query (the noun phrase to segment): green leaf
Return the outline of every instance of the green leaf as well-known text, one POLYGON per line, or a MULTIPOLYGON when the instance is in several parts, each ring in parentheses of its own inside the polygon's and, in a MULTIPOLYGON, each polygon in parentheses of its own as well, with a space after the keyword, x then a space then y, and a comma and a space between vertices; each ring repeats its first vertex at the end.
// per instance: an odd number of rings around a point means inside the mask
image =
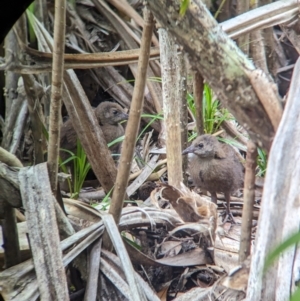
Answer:
POLYGON ((297 232, 284 241, 269 254, 266 259, 264 267, 264 271, 271 266, 272 263, 278 258, 281 253, 290 247, 294 246, 298 243, 300 242, 300 232, 297 232))
POLYGON ((140 251, 141 251, 141 246, 136 243, 128 238, 123 234, 123 233, 122 231, 121 235, 123 239, 124 240, 130 245, 136 249, 140 251))
POLYGON ((183 17, 185 14, 187 9, 188 9, 190 1, 188 0, 182 0, 180 8, 180 12, 179 12, 181 17, 183 17))

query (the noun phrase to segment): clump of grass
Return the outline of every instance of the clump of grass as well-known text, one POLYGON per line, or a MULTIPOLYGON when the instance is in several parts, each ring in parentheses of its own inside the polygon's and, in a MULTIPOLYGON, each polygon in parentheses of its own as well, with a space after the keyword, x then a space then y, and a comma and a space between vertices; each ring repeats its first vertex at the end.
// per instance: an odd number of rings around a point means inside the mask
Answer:
MULTIPOLYGON (((232 120, 233 118, 227 109, 221 108, 219 100, 213 99, 213 94, 211 88, 206 84, 204 84, 204 89, 203 96, 202 107, 204 126, 204 130, 206 134, 212 134, 216 132, 220 129, 222 122, 226 120, 232 120)), ((195 117, 196 114, 196 110, 194 102, 194 96, 188 93, 187 98, 187 102, 190 110, 195 117)), ((191 138, 189 136, 189 142, 197 134, 193 133, 191 138)))
POLYGON ((82 146, 79 140, 77 140, 77 145, 76 154, 68 150, 64 149, 61 150, 64 151, 70 154, 70 157, 60 164, 60 168, 66 173, 68 172, 66 164, 70 162, 71 160, 73 163, 73 167, 74 173, 72 179, 73 180, 67 179, 71 195, 71 198, 78 198, 81 189, 87 174, 91 168, 91 166, 87 159, 86 155, 82 146))
POLYGON ((220 129, 222 122, 226 120, 232 120, 233 118, 227 109, 223 108, 220 107, 220 103, 219 100, 213 99, 212 92, 211 88, 206 84, 204 86, 204 95, 202 105, 203 103, 203 109, 202 107, 203 113, 204 127, 205 133, 210 134, 212 134, 216 132, 220 129))

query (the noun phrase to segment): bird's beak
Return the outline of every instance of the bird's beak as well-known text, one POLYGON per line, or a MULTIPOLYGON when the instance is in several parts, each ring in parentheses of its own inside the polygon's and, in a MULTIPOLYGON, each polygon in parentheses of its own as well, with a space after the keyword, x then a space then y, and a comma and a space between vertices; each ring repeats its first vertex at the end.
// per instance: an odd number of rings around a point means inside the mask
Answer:
POLYGON ((128 120, 129 116, 129 115, 123 112, 121 116, 122 118, 122 122, 124 120, 128 120))
POLYGON ((195 146, 191 145, 189 147, 184 150, 183 149, 182 155, 185 155, 189 153, 193 153, 194 151, 194 147, 195 146))

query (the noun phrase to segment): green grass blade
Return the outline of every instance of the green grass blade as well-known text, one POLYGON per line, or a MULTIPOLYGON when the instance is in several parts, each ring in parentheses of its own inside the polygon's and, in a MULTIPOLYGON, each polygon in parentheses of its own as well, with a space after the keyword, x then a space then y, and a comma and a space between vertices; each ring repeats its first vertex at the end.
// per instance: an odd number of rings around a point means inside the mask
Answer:
POLYGON ((179 13, 182 18, 185 14, 186 12, 186 10, 187 10, 189 6, 189 2, 191 1, 188 0, 182 0, 181 2, 180 9, 179 13))
POLYGON ((278 258, 281 253, 290 247, 294 246, 300 242, 300 232, 297 232, 284 241, 269 254, 266 259, 264 267, 264 271, 268 268, 269 268, 272 263, 278 258))

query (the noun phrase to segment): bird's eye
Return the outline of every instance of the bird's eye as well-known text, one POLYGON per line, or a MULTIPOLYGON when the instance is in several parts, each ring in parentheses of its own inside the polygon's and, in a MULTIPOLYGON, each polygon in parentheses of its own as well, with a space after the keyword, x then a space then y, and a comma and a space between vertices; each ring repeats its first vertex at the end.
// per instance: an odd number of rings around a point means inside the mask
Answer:
POLYGON ((199 143, 198 146, 200 148, 204 147, 203 146, 203 143, 199 143))
POLYGON ((113 110, 113 114, 116 115, 118 114, 118 111, 117 110, 113 110))

